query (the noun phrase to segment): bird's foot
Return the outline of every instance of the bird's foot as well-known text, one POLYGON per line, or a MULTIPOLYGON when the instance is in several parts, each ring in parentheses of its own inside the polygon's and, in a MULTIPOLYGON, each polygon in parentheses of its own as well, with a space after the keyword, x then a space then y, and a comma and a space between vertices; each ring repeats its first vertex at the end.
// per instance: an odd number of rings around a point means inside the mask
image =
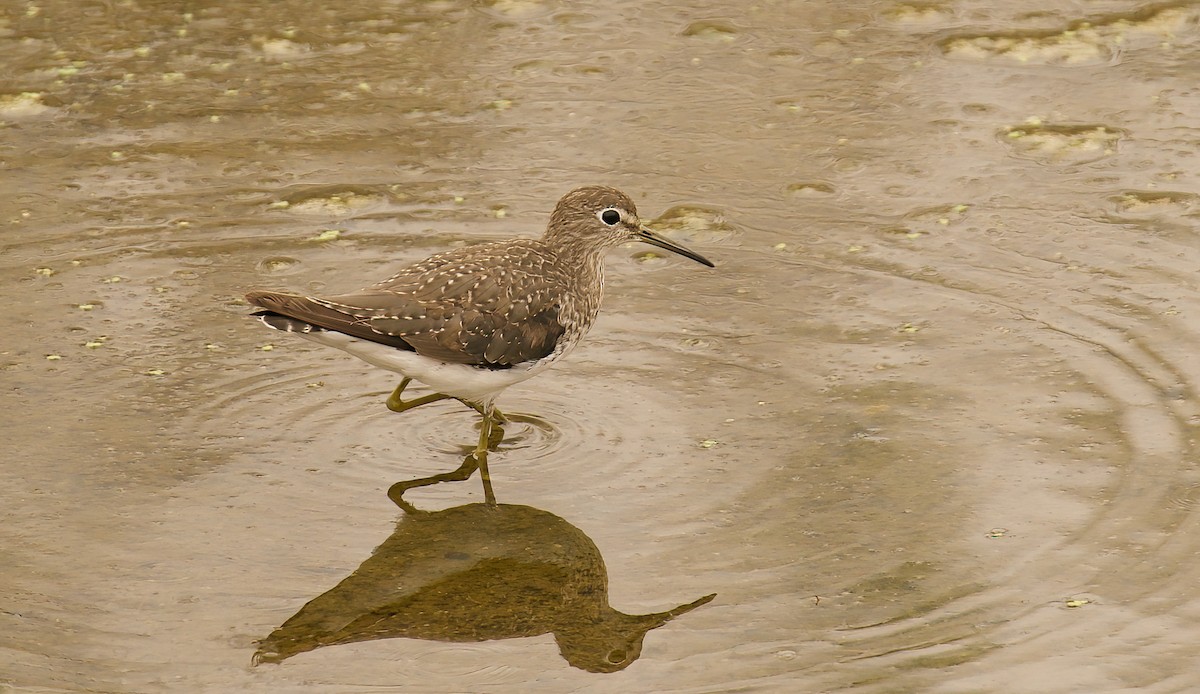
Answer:
POLYGON ((388 398, 386 404, 389 410, 396 412, 403 412, 416 407, 433 402, 449 398, 450 396, 440 393, 433 393, 406 401, 402 397, 402 393, 412 380, 406 376, 388 398))

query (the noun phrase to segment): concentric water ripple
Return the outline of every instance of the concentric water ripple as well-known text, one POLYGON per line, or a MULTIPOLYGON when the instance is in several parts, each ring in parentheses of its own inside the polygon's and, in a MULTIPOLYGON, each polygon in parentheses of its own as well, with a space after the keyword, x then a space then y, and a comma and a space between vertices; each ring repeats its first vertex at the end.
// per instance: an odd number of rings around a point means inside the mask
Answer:
MULTIPOLYGON (((3 132, 0 263, 7 318, 0 353, 4 562, 0 562, 0 679, 21 691, 557 691, 1186 692, 1200 690, 1194 651, 1200 635, 1196 441, 1200 404, 1196 135, 1196 4, 1173 1, 1100 7, 1077 3, 762 3, 752 6, 613 3, 602 10, 544 2, 262 3, 249 13, 232 4, 38 2, 0 11, 11 82, 0 98, 3 132), (498 404, 513 420, 490 465, 499 501, 553 511, 593 540, 607 565, 612 604, 645 612, 715 592, 714 602, 650 634, 642 658, 622 673, 593 674, 565 664, 550 636, 458 644, 401 639, 324 648, 273 667, 250 667, 256 641, 369 557, 402 515, 385 493, 393 481, 455 469, 476 440, 478 415, 450 401, 395 415, 382 404, 396 377, 245 319, 244 291, 268 286, 331 294, 367 285, 413 258, 462 244, 539 232, 558 194, 593 181, 629 191, 643 216, 715 260, 714 270, 631 245, 610 254, 604 310, 587 340, 556 368, 504 393, 498 404)), ((419 509, 479 502, 479 478, 413 491, 419 509)))
MULTIPOLYGON (((407 471, 415 476, 453 469, 476 445, 480 415, 455 400, 440 401, 403 413, 393 413, 383 406, 389 391, 376 388, 393 380, 381 372, 365 371, 355 360, 308 345, 292 336, 293 346, 278 344, 291 336, 264 335, 278 343, 273 351, 259 351, 253 358, 263 362, 259 372, 247 376, 238 372, 208 385, 216 395, 192 410, 196 427, 214 427, 213 437, 230 434, 226 425, 217 425, 217 421, 240 421, 242 438, 254 431, 255 446, 264 451, 277 444, 304 447, 296 453, 296 464, 319 467, 350 455, 356 459, 371 458, 369 469, 388 471, 379 483, 393 483, 407 471), (271 403, 272 416, 264 417, 264 403, 271 403)), ((533 477, 585 454, 588 443, 623 425, 613 408, 601 408, 585 417, 576 397, 545 388, 536 397, 522 396, 517 387, 499 399, 509 421, 504 427, 504 437, 493 454, 494 469, 533 477)), ((426 392, 417 383, 408 392, 417 396, 426 392)), ((569 387, 572 378, 565 373, 557 383, 569 387)))
MULTIPOLYGON (((996 452, 1007 456, 1011 477, 977 481, 991 501, 982 508, 1033 494, 1045 495, 1043 509, 1024 508, 1019 516, 993 516, 1021 529, 999 535, 989 543, 982 531, 972 543, 988 555, 1003 547, 1006 567, 991 567, 987 583, 933 564, 907 578, 893 570, 881 576, 873 587, 852 587, 844 596, 900 596, 919 589, 928 601, 915 612, 855 631, 850 644, 861 650, 851 661, 865 657, 899 664, 909 658, 955 663, 983 657, 1003 641, 1011 659, 1019 648, 1045 648, 1038 636, 1011 642, 1013 628, 1037 635, 1076 609, 1104 610, 1105 603, 1173 599, 1178 572, 1132 571, 1127 559, 1143 554, 1158 566, 1182 561, 1191 550, 1177 541, 1183 528, 1196 525, 1188 491, 1180 495, 1180 481, 1195 480, 1192 445, 1187 434, 1195 417, 1195 376, 1185 363, 1167 360, 1162 345, 1175 340, 1170 318, 1113 309, 1121 305, 1089 301, 1062 305, 1028 282, 1019 289, 992 268, 993 275, 947 266, 904 290, 928 304, 925 321, 900 324, 920 344, 920 334, 953 323, 954 305, 984 307, 983 315, 1004 316, 993 343, 970 341, 971 329, 958 334, 956 344, 967 352, 1025 351, 1019 362, 979 357, 991 368, 1005 363, 1016 393, 989 390, 996 399, 971 417, 998 434, 1009 413, 999 404, 1015 393, 1025 402, 1011 404, 1030 419, 1029 458, 1010 447, 1019 441, 1000 439, 976 449, 977 461, 961 461, 973 470, 996 452), (1041 384, 1011 369, 1018 365, 1047 369, 1041 384), (1056 533, 1047 537, 1035 529, 1045 521, 1054 524, 1056 533), (1055 430, 1063 443, 1074 439, 1073 449, 1064 448, 1046 435, 1055 430), (940 591, 920 590, 923 582, 946 583, 940 591), (1154 348, 1141 335, 1154 336, 1154 348), (994 625, 980 633, 980 623, 994 625), (1041 396, 1045 403, 1031 408, 1041 396)), ((895 277, 921 278, 918 268, 890 266, 882 271, 895 277)), ((969 366, 957 376, 971 381, 981 375, 969 366)), ((952 361, 967 367, 960 353, 952 361)))
MULTIPOLYGON (((463 456, 475 449, 478 429, 479 414, 456 402, 450 401, 425 407, 419 416, 414 412, 388 417, 372 413, 371 423, 383 426, 394 424, 406 445, 423 448, 433 453, 463 456), (404 415, 404 420, 395 419, 404 415)), ((516 452, 521 460, 530 462, 549 455, 568 455, 572 446, 586 438, 579 422, 553 410, 554 402, 547 402, 545 411, 553 413, 544 417, 502 410, 509 422, 503 425, 504 437, 496 449, 498 453, 506 454, 516 452)), ((378 398, 381 402, 387 395, 380 392, 378 398)))

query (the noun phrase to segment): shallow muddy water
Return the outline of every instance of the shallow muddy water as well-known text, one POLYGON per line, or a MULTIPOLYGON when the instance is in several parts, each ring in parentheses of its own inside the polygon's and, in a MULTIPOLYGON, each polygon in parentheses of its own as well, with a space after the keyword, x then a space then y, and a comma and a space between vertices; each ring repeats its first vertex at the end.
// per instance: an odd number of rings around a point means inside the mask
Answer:
POLYGON ((1200 329, 1197 150, 1200 145, 1200 4, 1093 2, 784 3, 346 2, 221 3, 51 0, 0 4, 0 279, 6 304, 0 348, 0 558, 0 690, 138 692, 586 691, 1183 692, 1200 690, 1200 469, 1196 468, 1200 329), (339 293, 385 278, 398 266, 453 246, 540 232, 560 194, 592 182, 628 191, 657 229, 715 260, 715 270, 632 246, 611 252, 602 316, 582 346, 553 369, 504 393, 498 404, 514 419, 490 464, 501 507, 482 510, 479 479, 413 490, 407 515, 386 496, 392 482, 453 470, 474 442, 476 415, 451 401, 396 415, 382 405, 396 379, 351 358, 254 324, 241 297, 251 287, 339 293))

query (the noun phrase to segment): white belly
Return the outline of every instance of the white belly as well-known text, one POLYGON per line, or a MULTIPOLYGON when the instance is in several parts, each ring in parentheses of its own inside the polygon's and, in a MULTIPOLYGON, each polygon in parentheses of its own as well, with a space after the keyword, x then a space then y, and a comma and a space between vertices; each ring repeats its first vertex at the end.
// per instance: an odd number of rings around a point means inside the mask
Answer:
POLYGON ((399 349, 329 330, 322 330, 308 333, 296 332, 295 334, 315 342, 340 349, 377 367, 397 373, 423 383, 437 392, 481 404, 489 403, 505 388, 525 380, 551 365, 562 353, 556 352, 541 360, 518 365, 505 369, 485 369, 463 364, 447 363, 419 355, 415 352, 399 349))

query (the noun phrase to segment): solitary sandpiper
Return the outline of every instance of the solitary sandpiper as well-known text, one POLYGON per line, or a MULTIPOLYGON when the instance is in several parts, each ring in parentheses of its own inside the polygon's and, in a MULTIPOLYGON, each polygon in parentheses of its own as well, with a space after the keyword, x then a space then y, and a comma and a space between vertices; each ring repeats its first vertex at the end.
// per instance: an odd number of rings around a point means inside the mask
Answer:
POLYGON ((404 268, 386 280, 351 293, 326 298, 260 290, 246 294, 247 301, 263 310, 254 313, 264 324, 345 351, 373 365, 404 376, 386 404, 396 412, 452 397, 480 412, 483 421, 477 447, 460 470, 467 476, 480 469, 487 503, 496 503, 486 462, 492 426, 505 421, 493 402, 505 388, 530 378, 569 352, 581 339, 596 319, 603 292, 603 255, 606 250, 629 241, 647 242, 713 268, 708 259, 654 232, 642 224, 631 199, 617 189, 592 185, 571 191, 558 201, 542 239, 523 238, 468 246, 440 253, 404 268), (405 401, 401 394, 413 379, 425 384, 436 392, 405 401))

